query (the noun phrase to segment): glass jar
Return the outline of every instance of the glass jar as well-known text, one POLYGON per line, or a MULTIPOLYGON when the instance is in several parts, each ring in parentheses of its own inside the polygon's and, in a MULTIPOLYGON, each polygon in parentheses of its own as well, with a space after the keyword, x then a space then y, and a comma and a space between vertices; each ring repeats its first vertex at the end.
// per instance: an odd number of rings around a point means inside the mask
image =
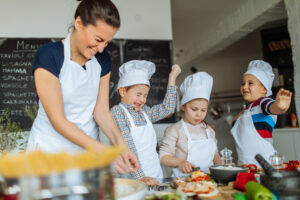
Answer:
POLYGON ((274 154, 270 156, 269 160, 270 160, 272 166, 276 169, 280 169, 284 168, 284 163, 283 165, 285 157, 281 155, 277 152, 274 153, 274 154))
POLYGON ((232 163, 233 157, 230 155, 232 155, 232 151, 226 147, 224 149, 220 151, 221 157, 221 159, 224 165, 230 165, 232 163))

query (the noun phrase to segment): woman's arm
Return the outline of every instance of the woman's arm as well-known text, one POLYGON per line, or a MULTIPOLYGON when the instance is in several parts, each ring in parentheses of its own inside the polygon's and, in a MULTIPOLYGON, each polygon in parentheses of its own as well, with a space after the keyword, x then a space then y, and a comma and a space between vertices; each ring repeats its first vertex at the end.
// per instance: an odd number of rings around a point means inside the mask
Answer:
MULTIPOLYGON (((112 142, 114 144, 122 145, 126 144, 121 134, 114 121, 109 108, 109 93, 110 77, 110 73, 109 73, 102 77, 101 77, 99 85, 99 90, 96 104, 94 110, 94 118, 96 122, 99 126, 112 142)), ((123 154, 123 158, 126 164, 130 169, 132 172, 136 171, 139 167, 138 161, 135 155, 135 154, 128 150, 123 154)))
POLYGON ((48 71, 42 68, 37 68, 34 72, 34 76, 35 84, 38 96, 51 123, 54 129, 59 133, 75 144, 85 149, 89 147, 93 148, 100 151, 106 147, 104 145, 85 134, 85 133, 75 125, 69 121, 67 119, 64 112, 64 108, 63 101, 59 79, 54 75, 48 71))
POLYGON ((99 126, 112 142, 112 143, 116 145, 119 144, 125 144, 125 142, 121 134, 114 121, 110 111, 109 104, 109 93, 110 77, 110 73, 108 73, 100 79, 98 96, 93 115, 96 122, 99 126))

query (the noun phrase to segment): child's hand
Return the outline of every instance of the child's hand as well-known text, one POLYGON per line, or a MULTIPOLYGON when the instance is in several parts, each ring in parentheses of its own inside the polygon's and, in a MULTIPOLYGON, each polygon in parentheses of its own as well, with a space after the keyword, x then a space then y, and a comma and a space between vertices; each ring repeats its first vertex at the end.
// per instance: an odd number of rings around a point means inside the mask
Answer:
POLYGON ((154 179, 156 178, 148 177, 144 177, 140 179, 138 180, 140 180, 147 184, 148 185, 153 185, 154 186, 158 184, 159 183, 158 180, 154 179))
POLYGON ((171 76, 175 78, 177 78, 177 76, 181 73, 181 69, 179 65, 178 64, 174 64, 172 67, 172 70, 169 75, 171 78, 171 76))
POLYGON ((292 92, 289 91, 282 88, 281 88, 278 92, 276 96, 275 102, 270 106, 270 112, 273 114, 281 114, 285 113, 288 109, 291 103, 292 92))
POLYGON ((172 66, 172 70, 169 75, 169 85, 175 85, 175 83, 177 76, 181 73, 181 69, 179 65, 176 64, 172 66))
POLYGON ((182 173, 191 173, 193 169, 195 166, 189 162, 185 160, 181 162, 178 166, 178 167, 182 173))

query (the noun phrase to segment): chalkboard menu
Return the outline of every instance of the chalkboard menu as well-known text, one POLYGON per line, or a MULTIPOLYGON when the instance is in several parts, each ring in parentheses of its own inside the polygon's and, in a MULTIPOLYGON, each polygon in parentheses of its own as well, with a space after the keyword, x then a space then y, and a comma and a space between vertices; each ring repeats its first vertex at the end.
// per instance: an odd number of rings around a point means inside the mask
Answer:
MULTIPOLYGON (((41 45, 58 40, 49 38, 43 39, 7 38, 0 38, 0 113, 2 113, 5 108, 9 108, 11 111, 11 119, 20 123, 22 128, 29 129, 31 128, 32 122, 29 117, 25 114, 24 109, 26 105, 31 106, 37 104, 37 97, 34 85, 33 77, 31 71, 35 52, 41 45)), ((120 100, 117 90, 117 85, 119 77, 118 70, 121 64, 127 61, 135 59, 142 59, 154 62, 156 65, 156 72, 150 81, 151 83, 151 87, 146 104, 150 106, 162 103, 165 94, 168 81, 168 75, 171 69, 171 41, 135 40, 128 40, 114 39, 106 48, 111 56, 113 69, 111 74, 110 93, 110 106, 118 104, 120 100)), ((159 122, 175 122, 175 115, 159 122)))
POLYGON ((19 122, 22 127, 27 129, 30 128, 32 123, 29 117, 27 117, 24 111, 25 105, 31 106, 37 103, 37 97, 34 86, 33 76, 31 71, 35 52, 42 45, 46 43, 51 42, 51 39, 6 39, 2 38, 0 41, 0 64, 1 68, 0 75, 0 110, 2 114, 4 108, 9 108, 11 111, 11 117, 13 121, 19 122))

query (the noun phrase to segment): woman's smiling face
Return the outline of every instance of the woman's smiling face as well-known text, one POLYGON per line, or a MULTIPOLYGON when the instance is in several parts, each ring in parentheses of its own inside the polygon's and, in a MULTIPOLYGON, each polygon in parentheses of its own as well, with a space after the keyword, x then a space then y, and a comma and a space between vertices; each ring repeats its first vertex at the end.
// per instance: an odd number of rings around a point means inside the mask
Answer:
POLYGON ((97 52, 101 53, 108 44, 111 41, 118 30, 118 29, 106 23, 102 20, 100 19, 96 21, 95 25, 89 24, 85 26, 83 25, 81 20, 79 16, 75 21, 75 29, 77 32, 77 42, 76 44, 80 54, 87 59, 87 60, 92 58, 97 52))

